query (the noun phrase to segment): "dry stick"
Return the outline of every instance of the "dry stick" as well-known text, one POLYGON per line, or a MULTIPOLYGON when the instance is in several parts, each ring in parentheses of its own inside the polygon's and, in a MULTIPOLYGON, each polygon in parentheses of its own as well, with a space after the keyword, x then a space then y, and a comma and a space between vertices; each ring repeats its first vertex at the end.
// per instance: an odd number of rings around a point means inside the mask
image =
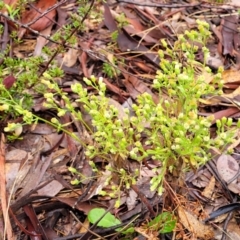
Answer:
MULTIPOLYGON (((48 68, 50 64, 59 52, 60 51, 60 47, 58 47, 58 48, 47 63, 44 69, 40 72, 39 76, 40 78, 43 74, 48 68)), ((90 6, 88 10, 85 14, 81 21, 79 26, 82 24, 87 17, 92 8, 94 4, 95 0, 92 0, 90 6)), ((77 31, 77 30, 81 27, 76 27, 65 40, 62 41, 62 45, 63 47, 66 43, 68 39, 69 40, 77 31)))
POLYGON ((173 8, 190 7, 200 6, 203 3, 191 4, 167 4, 151 3, 153 4, 147 3, 141 3, 130 0, 117 0, 117 2, 122 3, 120 2, 126 3, 142 6, 154 7, 158 7, 173 8))
POLYGON ((223 232, 221 240, 226 240, 228 235, 227 234, 227 228, 230 220, 231 220, 233 213, 234 212, 230 212, 229 214, 228 212, 228 215, 224 222, 223 228, 223 232))
POLYGON ((0 145, 0 192, 2 209, 4 220, 4 228, 3 239, 6 239, 5 236, 7 233, 7 239, 11 240, 12 238, 13 240, 13 235, 12 228, 10 222, 8 211, 7 199, 6 186, 5 164, 5 143, 4 145, 5 139, 4 134, 1 134, 0 145))

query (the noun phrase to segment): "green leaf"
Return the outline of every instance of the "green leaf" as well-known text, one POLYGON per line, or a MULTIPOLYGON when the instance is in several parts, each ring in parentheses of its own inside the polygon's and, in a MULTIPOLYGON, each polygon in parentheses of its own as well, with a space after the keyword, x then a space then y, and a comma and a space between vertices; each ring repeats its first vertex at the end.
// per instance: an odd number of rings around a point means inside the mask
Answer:
MULTIPOLYGON (((110 213, 109 212, 99 221, 100 222, 96 225, 100 227, 106 227, 104 228, 111 227, 115 226, 122 223, 110 213)), ((88 214, 88 220, 93 224, 95 223, 105 214, 106 210, 102 208, 93 208, 88 214)))
POLYGON ((160 233, 165 233, 172 232, 174 229, 176 224, 176 220, 174 219, 172 214, 168 212, 162 212, 164 213, 160 214, 151 221, 147 225, 160 233))

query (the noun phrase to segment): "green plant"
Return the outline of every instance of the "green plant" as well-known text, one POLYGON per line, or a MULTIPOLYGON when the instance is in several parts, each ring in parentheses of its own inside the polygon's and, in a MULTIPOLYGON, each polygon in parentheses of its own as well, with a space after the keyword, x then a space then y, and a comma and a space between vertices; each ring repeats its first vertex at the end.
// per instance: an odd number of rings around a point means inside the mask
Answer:
POLYGON ((160 232, 158 233, 160 234, 172 232, 175 229, 176 225, 176 220, 172 214, 168 212, 163 212, 157 216, 152 220, 148 223, 146 225, 144 228, 147 228, 147 230, 156 231, 160 232))
MULTIPOLYGON (((106 88, 102 78, 96 79, 93 75, 90 79, 84 78, 85 83, 98 92, 98 96, 89 94, 85 88, 79 83, 71 85, 71 89, 78 97, 73 104, 69 96, 59 87, 54 78, 62 75, 62 71, 52 65, 49 70, 45 72, 39 84, 46 90, 44 96, 46 100, 45 107, 56 109, 59 119, 67 113, 71 114, 73 118, 82 123, 92 136, 92 142, 87 145, 81 140, 85 148, 85 155, 91 159, 94 167, 94 158, 98 156, 110 164, 108 170, 119 174, 120 186, 115 186, 110 196, 119 198, 120 189, 127 188, 136 183, 138 172, 129 174, 126 169, 130 159, 141 162, 146 158, 151 158, 159 161, 160 165, 155 170, 156 174, 151 181, 151 190, 157 190, 160 195, 163 191, 163 181, 166 173, 175 169, 179 171, 192 167, 196 168, 205 163, 210 158, 209 149, 216 148, 223 151, 226 144, 232 142, 234 132, 234 128, 228 129, 231 119, 218 125, 217 138, 211 138, 209 131, 212 119, 197 116, 198 102, 202 95, 215 93, 214 87, 204 81, 204 73, 212 74, 209 69, 195 60, 195 53, 199 50, 193 42, 197 41, 204 45, 209 35, 208 26, 205 22, 199 22, 198 31, 192 31, 182 34, 171 49, 165 41, 162 41, 163 49, 158 52, 161 58, 160 68, 153 82, 153 86, 159 94, 161 100, 157 103, 153 101, 152 96, 146 93, 140 95, 132 106, 135 115, 130 117, 129 110, 125 108, 125 115, 120 117, 117 108, 110 104, 106 94, 106 88), (76 104, 89 114, 91 118, 91 126, 85 121, 76 104), (161 98, 166 91, 170 100, 161 98), (197 65, 198 75, 194 72, 197 65), (62 98, 64 105, 60 104, 62 98)), ((18 115, 22 115, 24 123, 31 124, 40 119, 24 107, 22 98, 17 101, 13 99, 11 90, 4 90, 8 97, 0 98, 0 103, 7 112, 14 110, 18 115)), ((59 130, 63 130, 80 141, 73 133, 67 132, 64 125, 56 118, 52 118, 51 122, 45 121, 54 126, 59 130)), ((6 63, 11 67, 12 71, 17 71, 16 63, 10 59, 6 59, 6 63)), ((203 46, 202 48, 205 58, 208 53, 207 48, 203 46)), ((14 130, 15 126, 9 125, 5 130, 9 131, 14 130)), ((220 73, 215 76, 218 81, 221 77, 220 73)), ((33 58, 39 65, 41 61, 33 58)), ((116 207, 120 205, 118 200, 116 207)), ((32 75, 36 74, 36 69, 32 75)), ((25 63, 27 67, 29 63, 25 63)))
POLYGON ((116 64, 116 60, 114 57, 111 61, 111 64, 107 63, 108 62, 103 63, 103 73, 104 73, 110 78, 117 77, 120 73, 120 72, 117 68, 115 64, 116 64))
POLYGON ((10 5, 6 4, 4 6, 7 10, 7 12, 9 16, 11 19, 15 19, 17 16, 17 18, 19 17, 20 9, 21 8, 16 8, 10 5))
POLYGON ((118 23, 118 28, 122 28, 128 25, 129 23, 124 13, 119 14, 121 15, 116 16, 116 19, 118 23))
MULTIPOLYGON (((98 221, 97 226, 107 228, 113 227, 118 225, 121 224, 121 221, 115 217, 115 216, 108 212, 106 212, 106 210, 102 208, 94 208, 88 213, 87 217, 90 223, 94 224, 98 221), (100 221, 99 220, 101 218, 102 218, 100 221)), ((134 228, 130 222, 129 224, 124 227, 120 227, 116 229, 117 232, 121 232, 121 234, 127 235, 131 234, 130 235, 135 232, 134 228)))
POLYGON ((108 211, 106 214, 106 210, 102 208, 93 208, 88 214, 88 218, 89 222, 93 224, 96 223, 102 216, 102 218, 97 224, 97 226, 102 227, 108 228, 111 227, 121 224, 121 221, 119 220, 110 213, 108 211))

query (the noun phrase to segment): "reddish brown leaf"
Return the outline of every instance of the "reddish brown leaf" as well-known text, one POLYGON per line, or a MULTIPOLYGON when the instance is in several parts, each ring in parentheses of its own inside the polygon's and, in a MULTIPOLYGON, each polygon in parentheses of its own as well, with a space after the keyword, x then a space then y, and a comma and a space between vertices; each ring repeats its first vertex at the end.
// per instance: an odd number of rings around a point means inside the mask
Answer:
MULTIPOLYGON (((27 24, 33 21, 38 18, 41 14, 45 12, 56 3, 56 0, 40 0, 33 4, 32 4, 29 10, 25 10, 22 14, 21 19, 21 23, 23 24, 27 24)), ((29 26, 30 27, 35 30, 37 31, 41 31, 45 29, 50 26, 53 22, 51 21, 55 18, 56 12, 55 8, 54 10, 53 10, 49 12, 44 16, 39 19, 34 23, 29 26)), ((21 28, 20 28, 18 36, 19 36, 20 39, 25 33, 27 29, 21 28)))
MULTIPOLYGON (((99 204, 93 203, 84 202, 80 202, 76 204, 75 208, 76 208, 81 211, 82 211, 86 214, 88 214, 88 212, 94 208, 100 207, 99 206, 99 204)), ((70 198, 56 197, 57 200, 70 206, 70 207, 74 207, 75 203, 77 202, 77 198, 70 198)))
POLYGON ((215 121, 218 120, 224 117, 229 117, 239 112, 239 109, 234 107, 229 107, 231 108, 228 108, 224 110, 219 111, 213 114, 214 115, 214 119, 212 123, 213 123, 217 122, 215 121))
POLYGON ((135 76, 131 76, 127 74, 123 73, 124 76, 126 80, 124 81, 125 85, 129 92, 131 97, 134 99, 136 99, 138 95, 142 94, 146 92, 150 94, 153 98, 153 101, 157 104, 159 101, 159 99, 146 85, 136 77, 135 76))
POLYGON ((114 19, 107 4, 104 4, 104 22, 108 29, 112 32, 118 30, 118 36, 117 41, 118 45, 120 50, 124 52, 125 51, 138 51, 142 52, 145 57, 147 58, 157 66, 159 66, 160 61, 158 55, 154 53, 151 53, 151 52, 148 48, 143 45, 140 44, 131 37, 124 29, 120 30, 119 31, 118 29, 114 19))
POLYGON ((42 238, 43 236, 43 239, 47 239, 46 235, 40 222, 39 221, 37 216, 32 206, 33 205, 27 205, 23 207, 23 209, 26 214, 28 218, 27 220, 27 224, 28 230, 32 232, 32 233, 41 234, 41 236, 34 236, 34 239, 38 240, 42 240, 42 238))
POLYGON ((4 85, 6 89, 10 89, 16 81, 16 78, 12 75, 5 77, 3 81, 3 85, 4 85))

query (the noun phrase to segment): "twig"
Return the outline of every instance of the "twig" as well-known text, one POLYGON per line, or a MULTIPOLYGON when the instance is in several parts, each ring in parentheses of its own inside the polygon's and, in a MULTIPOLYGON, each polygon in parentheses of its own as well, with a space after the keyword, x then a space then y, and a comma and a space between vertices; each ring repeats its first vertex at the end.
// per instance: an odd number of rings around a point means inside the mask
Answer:
POLYGON ((150 213, 152 216, 156 216, 156 214, 153 209, 151 205, 149 203, 145 196, 141 193, 136 185, 131 185, 131 188, 137 193, 141 200, 145 205, 148 209, 150 213))
POLYGON ((128 0, 117 0, 117 2, 122 3, 120 2, 127 3, 141 6, 156 7, 173 8, 191 7, 194 7, 199 6, 203 3, 189 4, 169 4, 153 3, 140 3, 136 1, 128 0))

